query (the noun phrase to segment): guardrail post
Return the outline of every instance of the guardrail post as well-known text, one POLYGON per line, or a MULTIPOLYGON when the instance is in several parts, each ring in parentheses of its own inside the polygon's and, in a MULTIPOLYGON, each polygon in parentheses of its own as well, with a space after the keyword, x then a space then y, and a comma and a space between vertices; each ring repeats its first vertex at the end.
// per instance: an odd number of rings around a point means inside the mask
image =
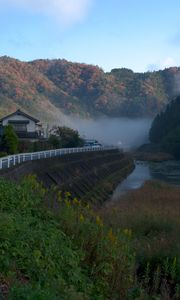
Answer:
POLYGON ((9 157, 7 158, 8 162, 8 169, 10 166, 10 158, 9 157))
POLYGON ((2 169, 2 159, 0 159, 0 169, 2 169))

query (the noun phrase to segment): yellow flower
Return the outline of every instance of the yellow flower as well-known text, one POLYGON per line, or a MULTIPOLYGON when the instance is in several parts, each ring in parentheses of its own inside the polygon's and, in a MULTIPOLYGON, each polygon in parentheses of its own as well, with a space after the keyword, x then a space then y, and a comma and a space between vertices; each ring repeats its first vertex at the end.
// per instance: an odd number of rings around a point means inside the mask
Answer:
POLYGON ((76 198, 73 199, 73 204, 78 205, 80 205, 80 201, 76 198))
POLYGON ((101 227, 103 227, 103 223, 99 216, 96 216, 96 224, 100 226, 101 227))
POLYGON ((131 229, 124 229, 123 232, 126 236, 130 238, 132 236, 132 232, 131 229))
POLYGON ((84 218, 85 219, 82 213, 80 216, 80 222, 84 222, 84 218))
POLYGON ((68 208, 72 205, 71 204, 69 200, 65 199, 65 203, 68 208))
POLYGON ((71 194, 70 192, 65 192, 65 197, 68 198, 72 195, 71 194))
POLYGON ((113 243, 116 243, 117 239, 117 238, 113 233, 112 229, 111 228, 108 232, 108 236, 109 240, 113 243))

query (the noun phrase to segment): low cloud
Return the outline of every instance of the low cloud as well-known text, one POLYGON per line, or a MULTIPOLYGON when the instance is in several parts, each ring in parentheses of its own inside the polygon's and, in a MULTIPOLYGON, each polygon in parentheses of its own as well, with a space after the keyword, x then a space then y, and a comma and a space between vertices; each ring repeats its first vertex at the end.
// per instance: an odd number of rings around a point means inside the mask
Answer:
POLYGON ((119 118, 102 118, 95 120, 88 120, 76 119, 70 118, 72 119, 67 120, 65 125, 77 129, 83 137, 90 139, 97 139, 101 143, 107 145, 114 145, 127 150, 135 148, 143 144, 148 142, 148 135, 152 120, 148 118, 144 119, 144 118, 139 119, 119 118))
POLYGON ((26 10, 35 13, 39 13, 48 16, 55 17, 61 24, 66 25, 70 25, 79 21, 83 19, 87 14, 93 0, 0 0, 1 8, 6 9, 14 9, 12 8, 26 10))
POLYGON ((176 66, 176 64, 175 60, 171 57, 168 57, 163 60, 165 61, 162 61, 161 65, 163 69, 166 68, 176 66))
POLYGON ((147 70, 150 71, 155 71, 167 68, 176 66, 176 62, 173 57, 169 57, 171 56, 167 57, 163 60, 153 64, 148 65, 147 70))

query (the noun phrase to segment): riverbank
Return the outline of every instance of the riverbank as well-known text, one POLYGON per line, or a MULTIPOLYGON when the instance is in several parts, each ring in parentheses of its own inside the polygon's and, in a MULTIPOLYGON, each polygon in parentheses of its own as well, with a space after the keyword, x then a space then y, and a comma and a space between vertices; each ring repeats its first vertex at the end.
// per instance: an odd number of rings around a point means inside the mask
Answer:
POLYGON ((55 186, 64 193, 67 191, 70 192, 73 197, 92 203, 100 205, 108 199, 117 185, 131 173, 134 168, 134 163, 132 157, 128 154, 118 150, 117 148, 112 150, 98 151, 82 153, 76 153, 54 158, 43 159, 36 161, 30 161, 20 165, 18 165, 13 168, 1 171, 0 176, 9 180, 13 180, 18 182, 25 176, 31 174, 36 175, 38 180, 42 182, 46 188, 50 188, 51 186, 55 186))
POLYGON ((134 159, 144 161, 162 162, 163 161, 173 160, 175 159, 173 155, 164 151, 161 145, 156 144, 152 144, 148 143, 150 144, 145 144, 140 147, 135 151, 132 154, 134 158, 134 159))
POLYGON ((112 228, 114 232, 125 229, 131 235, 133 248, 136 254, 136 263, 137 287, 134 296, 130 299, 160 299, 162 300, 179 299, 180 295, 179 283, 180 275, 180 202, 179 200, 180 188, 157 181, 148 181, 141 188, 125 194, 120 197, 119 201, 113 202, 99 210, 100 215, 105 223, 112 228))
POLYGON ((180 161, 178 160, 169 160, 167 161, 158 162, 146 161, 135 161, 135 167, 131 174, 118 185, 114 191, 111 200, 114 201, 118 201, 119 197, 129 192, 129 191, 137 189, 143 186, 146 181, 151 180, 159 180, 175 186, 180 186, 180 161))

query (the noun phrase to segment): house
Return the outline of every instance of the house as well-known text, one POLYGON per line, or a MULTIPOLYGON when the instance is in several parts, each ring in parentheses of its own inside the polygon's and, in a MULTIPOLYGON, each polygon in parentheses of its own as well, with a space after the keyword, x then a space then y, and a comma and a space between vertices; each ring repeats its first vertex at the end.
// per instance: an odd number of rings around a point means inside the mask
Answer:
POLYGON ((40 123, 40 121, 33 117, 23 112, 19 109, 13 113, 6 116, 1 119, 0 120, 0 134, 1 136, 3 132, 3 128, 8 125, 12 125, 19 139, 31 140, 32 141, 38 140, 43 137, 42 126, 40 123))

